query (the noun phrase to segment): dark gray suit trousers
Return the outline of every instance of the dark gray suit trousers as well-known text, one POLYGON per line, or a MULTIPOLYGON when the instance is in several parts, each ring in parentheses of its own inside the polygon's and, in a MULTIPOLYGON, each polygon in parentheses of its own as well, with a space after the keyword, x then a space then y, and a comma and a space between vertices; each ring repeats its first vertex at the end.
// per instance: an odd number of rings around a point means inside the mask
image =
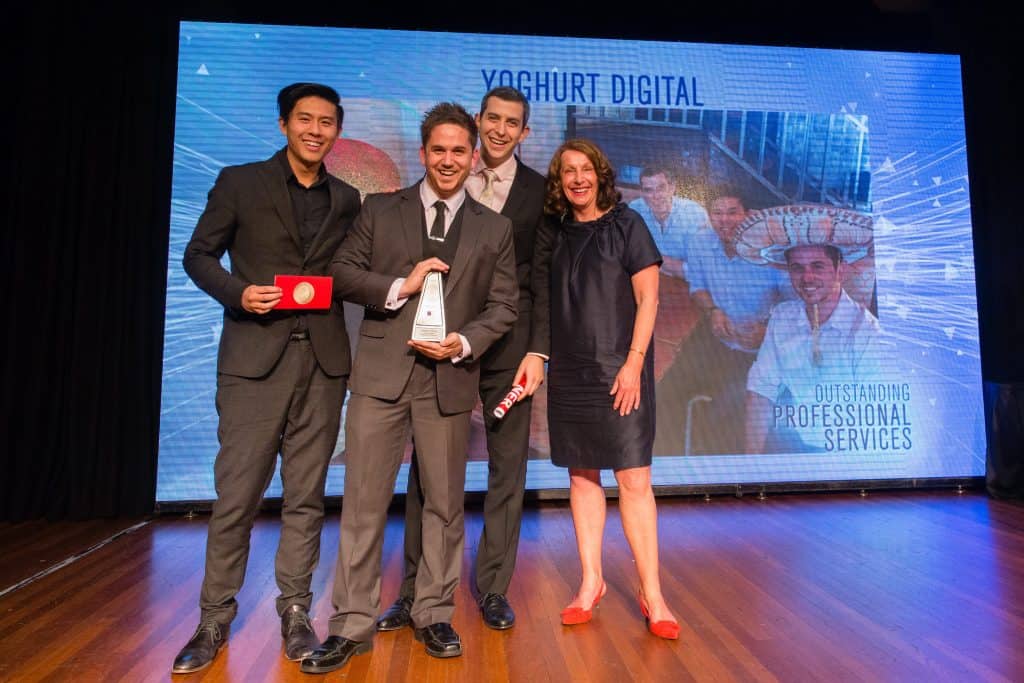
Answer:
MULTIPOLYGON (((517 368, 490 370, 481 368, 479 392, 483 409, 488 455, 488 486, 484 501, 484 524, 475 558, 474 590, 480 596, 489 593, 507 593, 515 567, 519 540, 527 466, 532 398, 521 400, 500 420, 493 416, 492 410, 506 395, 514 382, 517 368)), ((418 456, 414 453, 409 475, 405 508, 404 575, 399 594, 408 597, 415 597, 417 572, 423 547, 421 534, 423 495, 420 485, 418 456)))
POLYGON ((243 585, 253 522, 280 455, 283 490, 282 523, 274 570, 280 594, 276 601, 279 614, 294 603, 309 609, 311 603, 310 578, 318 562, 324 511, 323 496, 328 465, 337 439, 347 377, 328 377, 318 365, 309 340, 289 342, 277 364, 266 377, 255 379, 219 374, 216 401, 219 416, 218 437, 221 445, 215 463, 215 485, 217 494, 208 528, 205 575, 200 596, 202 618, 228 625, 237 613, 236 595, 243 585))

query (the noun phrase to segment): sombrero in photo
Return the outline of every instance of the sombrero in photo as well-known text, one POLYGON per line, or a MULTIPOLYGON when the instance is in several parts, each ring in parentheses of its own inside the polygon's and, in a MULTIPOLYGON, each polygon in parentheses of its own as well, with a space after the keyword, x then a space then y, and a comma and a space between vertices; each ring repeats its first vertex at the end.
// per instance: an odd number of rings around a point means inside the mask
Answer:
POLYGON ((786 265, 785 252, 789 249, 800 246, 832 246, 840 251, 847 263, 861 259, 869 253, 873 243, 873 221, 870 217, 852 210, 828 205, 801 204, 775 207, 752 211, 737 228, 735 246, 738 254, 746 260, 759 265, 767 264, 786 265))

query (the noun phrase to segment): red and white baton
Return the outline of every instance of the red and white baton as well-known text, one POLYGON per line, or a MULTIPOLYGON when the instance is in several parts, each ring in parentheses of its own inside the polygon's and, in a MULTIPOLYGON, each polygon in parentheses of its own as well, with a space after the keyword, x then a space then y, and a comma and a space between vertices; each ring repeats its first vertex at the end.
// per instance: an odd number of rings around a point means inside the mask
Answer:
POLYGON ((493 410, 493 414, 495 418, 500 419, 504 417, 514 404, 516 404, 525 391, 525 385, 526 377, 525 373, 493 410))

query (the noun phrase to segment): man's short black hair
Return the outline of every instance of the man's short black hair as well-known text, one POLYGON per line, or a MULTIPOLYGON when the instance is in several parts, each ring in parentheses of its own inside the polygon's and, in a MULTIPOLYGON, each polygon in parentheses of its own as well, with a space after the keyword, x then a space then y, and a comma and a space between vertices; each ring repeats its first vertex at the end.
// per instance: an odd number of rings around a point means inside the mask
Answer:
POLYGON ((668 182, 675 184, 677 180, 673 171, 665 164, 651 163, 643 167, 640 173, 639 177, 641 181, 645 178, 652 178, 658 175, 664 175, 668 182))
POLYGON ((498 86, 488 91, 482 98, 479 112, 482 117, 486 109, 487 101, 490 97, 495 97, 504 101, 520 103, 523 108, 523 114, 522 127, 526 128, 528 124, 530 112, 530 103, 526 96, 518 89, 508 86, 498 86))
POLYGON ((717 200, 729 198, 733 198, 737 199, 745 210, 749 209, 747 202, 739 188, 734 185, 726 184, 720 184, 712 187, 709 192, 707 201, 707 205, 710 209, 712 203, 717 200))
POLYGON ((288 120, 295 105, 302 98, 313 96, 323 99, 336 106, 337 112, 337 124, 339 128, 342 126, 344 114, 339 95, 336 90, 329 86, 317 83, 300 82, 291 84, 281 89, 277 97, 280 118, 284 121, 288 120))
POLYGON ((822 248, 826 255, 833 264, 833 268, 838 268, 839 264, 843 262, 842 251, 834 245, 822 243, 823 244, 804 244, 789 248, 784 253, 788 265, 790 261, 790 253, 794 248, 809 247, 818 247, 822 248))
POLYGON ((461 105, 451 102, 441 102, 432 107, 425 115, 421 123, 421 139, 422 145, 425 149, 431 133, 436 126, 444 124, 452 124, 463 128, 469 133, 471 149, 476 147, 478 132, 474 119, 461 105))

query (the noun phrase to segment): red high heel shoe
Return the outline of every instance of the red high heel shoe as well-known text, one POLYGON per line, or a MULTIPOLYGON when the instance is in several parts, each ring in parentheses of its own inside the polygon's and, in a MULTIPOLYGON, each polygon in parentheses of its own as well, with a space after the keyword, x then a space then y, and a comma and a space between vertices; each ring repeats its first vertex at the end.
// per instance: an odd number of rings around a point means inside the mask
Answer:
POLYGON ((648 606, 646 600, 641 591, 638 591, 638 600, 641 612, 645 619, 649 631, 654 635, 663 639, 676 640, 679 638, 680 628, 678 622, 665 620, 654 622, 650 621, 650 615, 648 606))
POLYGON ((568 607, 562 610, 560 614, 562 625, 576 625, 590 622, 593 616, 593 610, 597 607, 607 590, 606 585, 603 581, 600 592, 591 605, 589 609, 584 609, 580 607, 568 607))

